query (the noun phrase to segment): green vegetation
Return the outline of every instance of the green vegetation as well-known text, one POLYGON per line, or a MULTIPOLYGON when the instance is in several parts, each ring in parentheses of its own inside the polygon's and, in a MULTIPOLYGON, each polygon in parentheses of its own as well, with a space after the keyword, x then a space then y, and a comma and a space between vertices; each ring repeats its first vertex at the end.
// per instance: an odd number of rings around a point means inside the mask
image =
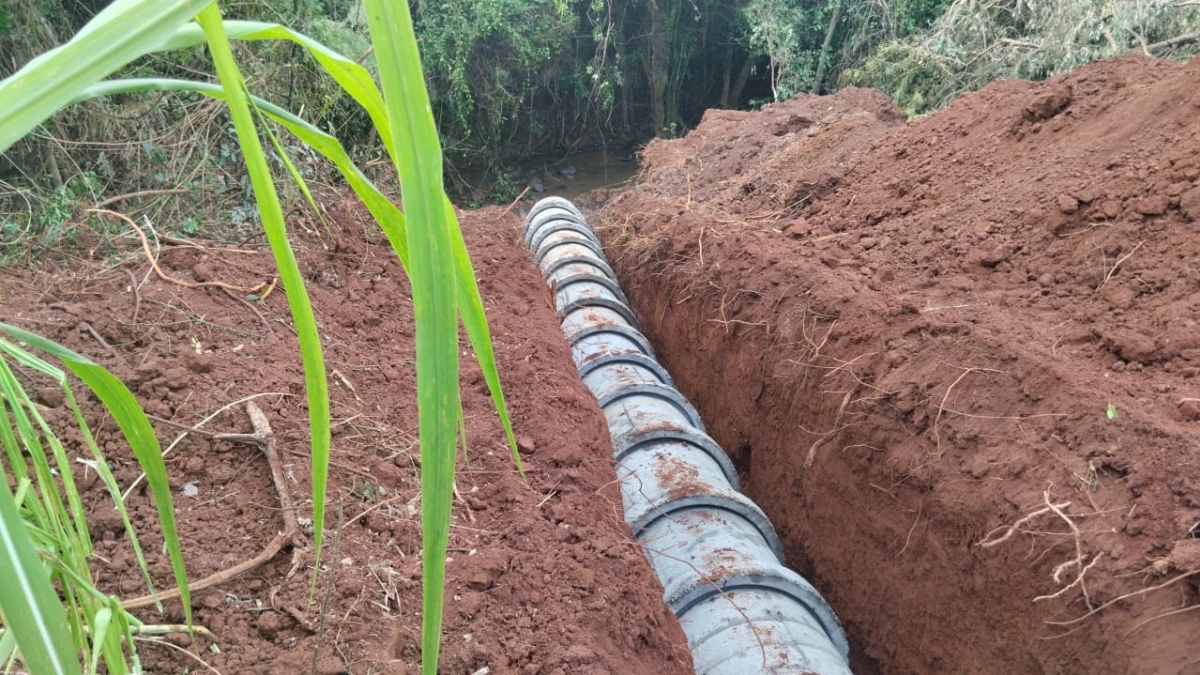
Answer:
POLYGON ((952 0, 926 29, 878 44, 867 59, 845 71, 844 82, 878 88, 893 96, 897 104, 913 115, 941 107, 960 94, 1004 78, 1042 79, 1070 70, 1082 64, 1135 50, 1157 57, 1187 59, 1200 48, 1200 4, 1175 0, 1152 0, 1144 3, 1106 0, 1064 0, 1057 2, 1035 2, 1027 0, 952 0))
POLYGON ((789 98, 797 92, 824 93, 836 89, 844 70, 863 62, 880 42, 900 39, 923 30, 943 12, 950 0, 877 0, 870 2, 853 2, 849 0, 829 0, 825 2, 805 3, 788 0, 749 0, 744 9, 749 27, 749 43, 756 51, 768 57, 767 71, 774 100, 789 98))
MULTIPOLYGON (((329 396, 317 326, 285 229, 282 208, 260 133, 282 148, 265 118, 270 117, 315 152, 327 157, 373 213, 411 279, 417 324, 417 393, 422 464, 423 575, 423 673, 436 673, 443 597, 444 571, 461 406, 458 387, 458 323, 460 317, 479 360, 516 458, 516 446, 500 387, 485 316, 461 232, 442 189, 441 154, 407 5, 369 0, 364 5, 382 87, 363 66, 308 37, 277 24, 223 20, 217 6, 193 0, 115 0, 63 46, 36 57, 0 85, 0 150, 7 150, 52 115, 72 103, 101 96, 153 90, 188 91, 225 100, 260 217, 279 268, 300 343, 305 372, 311 431, 314 539, 318 560, 322 544, 330 435, 329 396), (336 138, 280 108, 250 96, 229 39, 286 41, 306 51, 365 112, 396 170, 407 210, 403 215, 355 165, 336 138), (164 78, 97 81, 145 54, 190 47, 206 44, 222 86, 164 78)), ((40 439, 25 413, 36 410, 17 376, 5 364, 0 373, 7 410, 0 431, 10 460, 0 498, 0 576, 20 581, 0 591, 0 611, 5 629, 0 641, 0 655, 20 659, 35 673, 81 672, 76 653, 103 655, 108 672, 126 672, 125 648, 136 661, 129 627, 136 623, 117 603, 88 589, 86 524, 70 478, 69 451, 43 423, 40 439), (36 488, 32 491, 20 450, 44 441, 54 448, 54 463, 38 462, 36 488), (59 495, 54 471, 65 484, 66 504, 59 495), (59 523, 73 520, 73 531, 59 523)), ((86 383, 115 418, 151 482, 185 610, 190 607, 161 452, 143 411, 118 379, 99 366, 40 337, 0 324, 13 338, 53 354, 86 383)), ((11 342, 0 342, 5 357, 66 384, 65 376, 11 342)), ((295 163, 283 161, 303 194, 309 194, 295 163)), ((88 673, 97 670, 98 656, 83 660, 88 673)))
MULTIPOLYGON (((851 84, 879 88, 913 114, 937 108, 958 94, 1002 77, 1044 78, 1092 60, 1134 49, 1165 57, 1186 58, 1197 50, 1200 6, 1178 0, 1033 2, 1025 0, 457 0, 453 2, 410 2, 437 128, 444 147, 446 182, 463 203, 506 202, 525 187, 515 168, 523 158, 605 148, 620 156, 649 137, 685 134, 709 107, 744 108, 801 93, 826 93, 851 84)), ((227 109, 193 93, 142 93, 92 99, 59 112, 0 155, 0 246, 22 243, 53 247, 65 224, 78 222, 82 209, 104 197, 170 190, 141 202, 153 221, 180 222, 201 213, 202 232, 234 237, 256 227, 254 202, 227 109)), ((253 91, 337 140, 360 167, 377 167, 388 152, 366 109, 295 44, 271 40, 237 45, 237 57, 253 74, 253 91)), ((359 0, 250 0, 229 6, 226 18, 284 24, 341 54, 373 76, 379 74, 364 4, 359 0)), ((8 75, 35 55, 56 46, 91 18, 94 4, 59 0, 9 0, 0 10, 0 76, 8 75)), ((196 44, 169 54, 145 54, 122 68, 122 78, 188 80, 209 68, 203 47, 196 44)), ((288 149, 301 176, 338 185, 341 179, 314 155, 295 145, 288 149)), ((290 208, 305 200, 301 190, 280 193, 290 208)), ((388 172, 371 172, 370 179, 390 183, 388 172)))
MULTIPOLYGON (((0 404, 6 423, 0 425, 0 439, 6 455, 0 463, 7 483, 0 493, 0 572, 7 581, 0 585, 0 610, 5 628, 0 640, 0 659, 7 661, 16 651, 33 673, 79 672, 77 653, 85 654, 89 672, 95 672, 101 659, 110 674, 137 671, 133 633, 142 623, 94 585, 91 569, 92 541, 71 469, 77 461, 98 474, 113 500, 150 592, 154 593, 144 556, 120 495, 120 489, 77 404, 65 372, 7 339, 0 338, 0 404), (72 463, 66 448, 17 379, 13 365, 48 378, 61 389, 90 460, 80 456, 72 463), (125 644, 133 663, 125 659, 125 644)), ((57 357, 107 404, 135 450, 158 506, 163 535, 188 611, 186 579, 162 455, 149 422, 123 384, 88 359, 14 327, 0 324, 0 331, 57 357)))

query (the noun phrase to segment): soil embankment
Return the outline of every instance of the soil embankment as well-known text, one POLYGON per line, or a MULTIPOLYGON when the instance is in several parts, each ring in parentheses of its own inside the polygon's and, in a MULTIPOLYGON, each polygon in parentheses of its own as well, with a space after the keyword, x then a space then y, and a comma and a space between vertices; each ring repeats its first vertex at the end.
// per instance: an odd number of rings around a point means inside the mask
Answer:
MULTIPOLYGON (((460 462, 449 558, 442 673, 543 675, 685 674, 692 672, 685 637, 661 599, 662 590, 623 520, 605 421, 591 394, 578 379, 549 292, 520 241, 520 221, 498 208, 461 216, 491 324, 501 375, 524 457, 527 480, 519 478, 477 363, 464 351, 463 374, 468 453, 460 462)), ((255 570, 192 595, 196 620, 218 635, 220 654, 180 636, 171 636, 221 673, 309 673, 313 645, 323 639, 317 673, 415 673, 420 662, 421 568, 413 322, 407 279, 386 242, 362 210, 333 195, 327 202, 331 226, 293 220, 292 235, 324 339, 334 422, 326 543, 314 603, 308 604, 313 561, 311 547, 294 558, 286 550, 255 570)), ((155 277, 132 236, 97 244, 97 251, 115 247, 128 275, 109 260, 0 274, 0 314, 4 320, 50 337, 109 367, 129 385, 156 422, 164 448, 182 431, 225 409, 174 447, 167 461, 188 568, 194 581, 254 558, 284 526, 264 453, 254 446, 213 439, 211 433, 250 433, 250 423, 239 399, 255 395, 275 433, 289 491, 304 517, 309 511, 308 425, 299 355, 282 288, 259 302, 209 288, 186 288, 155 277)), ((201 242, 194 246, 165 245, 157 262, 167 274, 187 282, 212 281, 251 285, 270 279, 275 267, 264 246, 201 242)), ((145 591, 104 486, 81 465, 75 465, 97 544, 94 568, 104 589, 128 598, 145 591)), ((142 488, 127 500, 159 590, 171 586, 150 498, 142 488)), ((84 408, 124 490, 139 474, 122 437, 85 395, 84 408)), ((60 394, 46 388, 37 395, 72 455, 87 456, 60 394)), ((177 651, 145 642, 138 645, 147 673, 196 672, 196 662, 177 651)), ((137 612, 147 623, 181 622, 181 606, 167 602, 165 617, 147 609, 137 612)))
POLYGON ((744 474, 747 493, 764 506, 785 541, 791 562, 823 591, 848 627, 857 673, 1196 673, 1200 568, 1200 112, 1200 66, 1122 56, 1043 83, 1000 81, 929 117, 907 123, 882 95, 853 88, 829 97, 800 97, 753 112, 711 111, 688 137, 646 148, 642 185, 611 199, 598 215, 615 268, 663 362, 744 474))

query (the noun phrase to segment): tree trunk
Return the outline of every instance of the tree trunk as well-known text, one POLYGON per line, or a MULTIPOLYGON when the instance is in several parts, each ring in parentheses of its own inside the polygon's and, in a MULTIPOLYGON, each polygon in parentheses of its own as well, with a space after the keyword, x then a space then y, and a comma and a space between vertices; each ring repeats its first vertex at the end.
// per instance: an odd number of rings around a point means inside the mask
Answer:
POLYGON ((666 124, 666 112, 665 95, 669 76, 666 40, 662 18, 662 13, 657 0, 648 0, 651 22, 649 36, 649 55, 644 61, 650 93, 653 132, 657 136, 663 136, 666 124))
POLYGON ((830 53, 835 32, 842 13, 843 4, 841 0, 835 0, 836 2, 818 59, 818 62, 811 93, 820 94, 824 91, 823 84, 831 57, 830 53))
POLYGON ((733 41, 726 44, 722 74, 722 85, 720 98, 718 107, 722 109, 730 109, 729 101, 730 97, 733 60, 733 41))
POLYGON ((755 59, 754 55, 748 53, 745 58, 735 79, 729 97, 731 108, 737 108, 740 104, 742 96, 752 70, 755 59))

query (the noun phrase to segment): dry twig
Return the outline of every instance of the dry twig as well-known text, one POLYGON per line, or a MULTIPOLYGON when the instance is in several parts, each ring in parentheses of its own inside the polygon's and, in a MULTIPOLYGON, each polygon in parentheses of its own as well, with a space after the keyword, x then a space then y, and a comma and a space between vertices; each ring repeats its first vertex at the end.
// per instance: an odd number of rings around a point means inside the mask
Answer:
MULTIPOLYGON (((208 576, 189 585, 190 592, 197 592, 226 582, 269 561, 290 543, 293 549, 293 566, 288 576, 298 569, 303 551, 301 535, 290 494, 287 489, 281 464, 278 457, 275 438, 265 415, 253 400, 247 402, 246 409, 255 430, 253 434, 221 434, 216 439, 234 442, 247 442, 257 444, 266 456, 279 497, 281 512, 284 523, 284 530, 276 535, 258 555, 237 565, 208 576)), ((138 597, 122 602, 122 608, 133 609, 147 607, 162 601, 178 598, 181 590, 177 587, 165 592, 138 597)))
POLYGON ((190 282, 174 278, 166 274, 159 266, 152 252, 149 241, 144 232, 132 219, 125 215, 114 211, 103 209, 90 209, 89 212, 112 216, 126 222, 140 238, 144 251, 157 276, 164 281, 188 288, 213 287, 222 288, 239 293, 261 293, 261 297, 265 298, 273 289, 276 282, 274 278, 269 282, 265 282, 253 287, 240 286, 218 281, 212 281, 190 282))
POLYGON ((121 267, 122 271, 127 275, 130 281, 131 291, 134 297, 134 309, 130 323, 132 325, 136 324, 139 315, 141 300, 138 284, 136 277, 131 270, 125 267, 121 267))
POLYGON ((1114 265, 1109 269, 1099 287, 1097 287, 1097 291, 1104 287, 1115 274, 1120 266, 1130 258, 1147 240, 1142 240, 1135 245, 1130 251, 1116 261, 1114 265))

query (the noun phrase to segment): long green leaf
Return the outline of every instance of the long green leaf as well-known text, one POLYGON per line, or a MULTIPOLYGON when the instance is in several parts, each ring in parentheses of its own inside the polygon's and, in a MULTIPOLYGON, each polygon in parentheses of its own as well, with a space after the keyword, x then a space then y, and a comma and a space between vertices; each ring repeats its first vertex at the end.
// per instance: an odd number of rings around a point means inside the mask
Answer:
POLYGON ((463 235, 452 206, 447 200, 445 211, 452 224, 451 230, 454 262, 457 280, 458 307, 462 320, 494 402, 508 440, 513 458, 520 473, 524 475, 523 467, 499 377, 489 328, 477 282, 463 235))
POLYGON ((0 101, 9 102, 0 118, 0 152, 4 151, 66 105, 79 91, 158 47, 169 38, 175 28, 187 21, 210 0, 159 0, 155 2, 140 0, 115 0, 96 16, 70 41, 33 59, 15 74, 0 83, 0 101))
POLYGON ((15 635, 10 631, 6 629, 0 629, 0 667, 7 673, 11 667, 9 661, 13 656, 16 648, 15 635))
POLYGON ((68 623, 65 610, 35 549, 8 484, 7 474, 0 476, 0 487, 0 579, 0 607, 6 619, 7 629, 12 632, 23 660, 32 673, 51 675, 73 675, 81 672, 69 633, 60 629, 68 623))
POLYGON ((242 76, 235 62, 219 9, 214 3, 198 14, 197 18, 205 32, 217 72, 225 90, 226 98, 250 177, 263 226, 276 261, 296 327, 305 375, 310 421, 311 437, 314 542, 315 556, 320 558, 325 512, 325 504, 331 436, 328 388, 319 334, 309 298, 294 253, 289 245, 282 211, 249 105, 242 76))
POLYGON ((18 340, 50 354, 58 359, 93 391, 116 421, 143 470, 155 501, 163 537, 172 566, 176 583, 181 590, 181 599, 187 623, 191 624, 191 606, 186 573, 178 536, 169 483, 160 445, 145 413, 126 386, 110 372, 88 359, 52 341, 9 324, 0 323, 0 330, 18 340))
POLYGON ((441 150, 426 88, 407 2, 366 0, 365 6, 376 55, 389 119, 408 227, 409 264, 416 324, 417 376, 422 499, 423 571, 422 673, 436 675, 444 596, 445 562, 451 513, 459 403, 456 285, 451 213, 447 215, 443 188, 441 150))
MULTIPOLYGON (((278 24, 244 21, 225 21, 230 39, 248 40, 289 40, 305 48, 364 110, 373 121, 390 156, 396 161, 397 137, 391 130, 394 119, 384 107, 382 98, 369 71, 356 61, 329 48, 308 36, 278 24)), ((505 402, 481 298, 457 220, 450 228, 456 235, 454 240, 457 303, 464 324, 505 430, 514 459, 521 470, 515 437, 505 402)), ((399 212, 382 206, 379 202, 380 195, 373 184, 354 180, 362 173, 346 157, 344 162, 333 153, 330 141, 337 141, 321 131, 299 130, 294 116, 286 123, 279 115, 282 111, 275 106, 263 107, 256 98, 256 105, 335 163, 376 219, 396 251, 405 269, 409 269, 404 221, 399 212)), ((181 26, 162 47, 163 51, 191 46, 203 42, 203 35, 194 23, 181 26)), ((447 201, 446 210, 453 218, 453 210, 447 201)))

